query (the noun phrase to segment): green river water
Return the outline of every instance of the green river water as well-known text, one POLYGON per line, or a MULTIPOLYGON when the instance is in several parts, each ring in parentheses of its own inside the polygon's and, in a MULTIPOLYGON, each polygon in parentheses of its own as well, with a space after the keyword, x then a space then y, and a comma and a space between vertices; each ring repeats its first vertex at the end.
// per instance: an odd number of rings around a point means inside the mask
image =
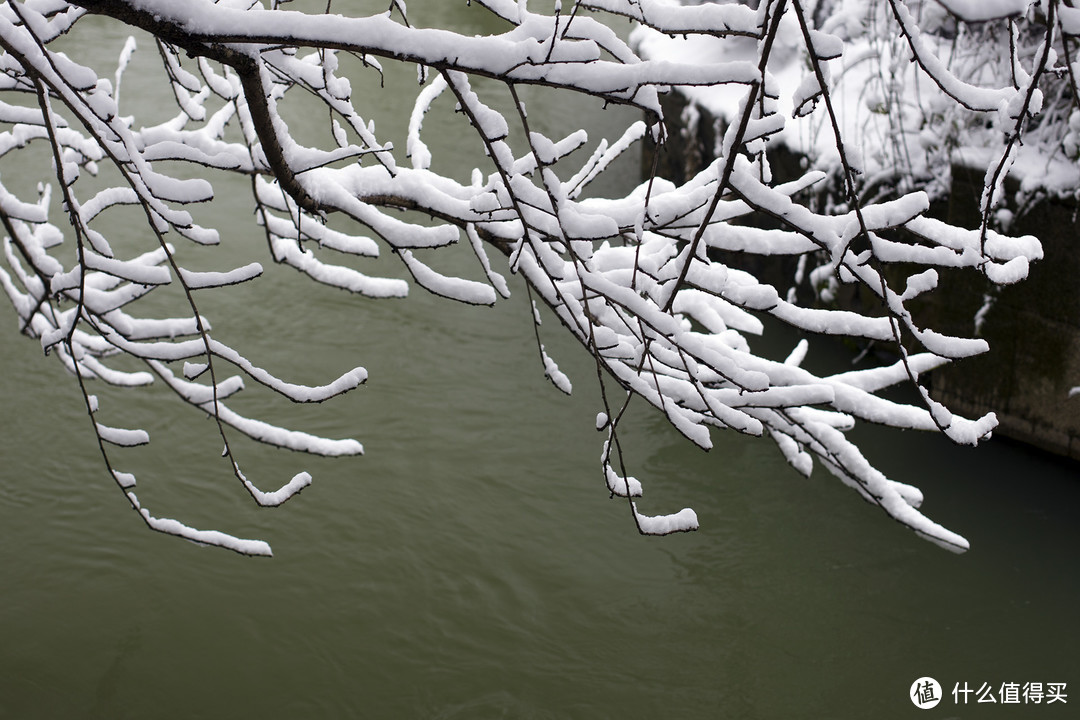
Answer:
MULTIPOLYGON (((638 537, 625 504, 608 498, 600 473, 594 365, 549 316, 543 341, 576 386, 573 398, 560 394, 543 378, 523 287, 493 309, 458 306, 415 289, 407 301, 362 301, 272 266, 239 183, 236 202, 216 209, 226 263, 261 261, 268 271, 261 281, 206 301, 216 334, 288 380, 320 383, 359 364, 371 373, 367 386, 324 406, 295 408, 253 391, 237 408, 301 429, 364 442, 364 457, 331 462, 236 442, 245 473, 267 491, 307 468, 315 483, 279 510, 258 510, 228 471, 211 421, 156 392, 95 389, 110 420, 150 431, 151 446, 116 454, 118 466, 139 477, 139 497, 156 515, 272 542, 274 559, 251 559, 147 531, 102 466, 77 385, 34 341, 17 335, 13 311, 0 310, 7 333, 0 354, 0 719, 149 718, 734 718, 1067 718, 1080 702, 1080 571, 1080 484, 1075 467, 995 439, 980 449, 956 448, 940 437, 875 429, 859 430, 868 455, 890 476, 923 488, 928 515, 969 538, 973 550, 954 556, 900 528, 820 469, 808 480, 791 470, 771 443, 718 432, 709 454, 694 449, 657 415, 638 407, 625 426, 633 473, 645 483, 644 513, 696 508, 700 531, 663 538, 638 537), (1068 703, 1025 705, 954 703, 953 686, 1067 682, 1068 703), (938 679, 946 698, 935 710, 920 711, 909 700, 910 685, 922 675, 938 679)), ((529 118, 541 128, 588 119, 594 139, 611 122, 594 103, 532 105, 529 118)), ((492 29, 456 3, 412 1, 408 8, 417 22, 492 29)), ((403 98, 370 90, 378 123, 400 123, 416 86, 413 67, 398 74, 413 79, 403 98)), ((437 157, 455 154, 468 136, 460 125, 427 135, 437 157)), ((101 53, 115 57, 126 33, 101 22, 101 53)), ((820 342, 811 351, 812 362, 850 362, 843 353, 820 342)), ((631 161, 608 186, 614 192, 636 183, 631 161)), ((153 96, 153 80, 132 79, 123 92, 153 96)))

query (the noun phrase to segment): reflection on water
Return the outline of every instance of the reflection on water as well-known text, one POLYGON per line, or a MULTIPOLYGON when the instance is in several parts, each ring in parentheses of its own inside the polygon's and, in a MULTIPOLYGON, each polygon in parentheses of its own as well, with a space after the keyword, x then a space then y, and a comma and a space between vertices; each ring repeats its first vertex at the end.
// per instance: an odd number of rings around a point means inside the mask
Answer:
MULTIPOLYGON (((592 428, 597 405, 589 360, 549 323, 544 343, 575 382, 575 397, 560 395, 542 378, 523 292, 492 310, 456 306, 418 293, 404 302, 360 302, 272 268, 251 298, 241 292, 210 313, 220 331, 285 377, 314 382, 361 363, 372 373, 369 385, 326 407, 290 409, 256 396, 249 406, 314 432, 360 438, 368 454, 349 461, 322 461, 240 444, 248 474, 270 486, 307 467, 316 483, 280 511, 255 510, 230 478, 207 420, 163 402, 164 394, 102 392, 104 409, 151 432, 151 448, 123 455, 153 508, 191 523, 272 541, 277 557, 261 562, 149 533, 131 513, 102 467, 75 384, 30 341, 14 335, 12 312, 0 311, 9 333, 0 348, 3 468, 0 486, 0 718, 389 717, 460 718, 901 718, 913 712, 906 693, 913 679, 930 674, 942 683, 1067 682, 1080 693, 1079 632, 1073 618, 1080 594, 1074 556, 1080 544, 1080 490, 1074 467, 995 441, 974 452, 923 434, 867 431, 868 453, 888 474, 922 487, 930 515, 973 541, 967 555, 949 555, 892 523, 820 470, 808 481, 789 470, 771 444, 720 434, 708 455, 690 447, 658 417, 644 412, 629 418, 626 443, 645 488, 647 513, 695 507, 703 523, 700 532, 659 539, 636 536, 626 506, 606 496, 598 468, 601 438, 592 428)), ((227 233, 238 257, 265 252, 250 229, 238 225, 227 233)), ((452 5, 412 2, 415 16, 452 5)))

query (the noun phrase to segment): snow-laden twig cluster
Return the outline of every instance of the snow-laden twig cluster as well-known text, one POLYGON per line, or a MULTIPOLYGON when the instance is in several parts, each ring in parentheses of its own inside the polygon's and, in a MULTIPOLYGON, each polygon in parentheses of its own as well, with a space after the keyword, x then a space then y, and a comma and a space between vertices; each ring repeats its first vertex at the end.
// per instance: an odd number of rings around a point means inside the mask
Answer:
MULTIPOLYGON (((950 165, 990 169, 989 182, 1012 176, 1018 190, 989 222, 1006 227, 1014 211, 1046 195, 1074 196, 1080 177, 1077 131, 1080 127, 1075 64, 1080 21, 1077 9, 1056 1, 1009 0, 978 2, 959 0, 899 0, 880 3, 864 0, 802 0, 811 29, 839 38, 842 55, 824 65, 832 99, 867 199, 922 187, 935 199, 949 193, 950 165)), ((840 159, 831 122, 820 112, 801 120, 802 111, 817 107, 821 97, 816 71, 807 69, 810 55, 795 12, 787 14, 778 28, 776 73, 780 106, 797 120, 788 122, 777 140, 825 170, 837 168, 840 159)), ((643 27, 634 40, 645 58, 688 56, 710 62, 743 55, 738 46, 703 35, 668 36, 643 27)), ((738 113, 735 98, 704 88, 687 88, 686 93, 697 103, 726 120, 738 113)), ((836 202, 846 202, 846 188, 840 177, 836 202)))
MULTIPOLYGON (((871 203, 860 198, 859 166, 830 95, 830 66, 845 52, 846 36, 820 29, 803 0, 761 0, 757 9, 735 4, 682 5, 660 0, 476 1, 507 24, 504 33, 474 36, 423 27, 398 0, 382 13, 346 17, 242 0, 82 0, 25 0, 0 6, 0 89, 18 101, 0 103, 0 155, 42 143, 50 147, 56 176, 27 201, 0 187, 6 266, 0 280, 23 326, 78 377, 107 465, 128 499, 153 529, 251 554, 269 554, 269 546, 151 516, 134 495, 135 478, 113 466, 111 447, 146 443, 147 433, 105 425, 86 380, 137 386, 159 380, 181 400, 214 417, 232 472, 260 505, 278 505, 312 482, 303 472, 272 493, 247 480, 229 446, 235 431, 275 446, 324 455, 359 454, 358 441, 320 438, 239 415, 225 402, 250 379, 296 402, 320 402, 349 391, 367 379, 361 367, 322 387, 297 386, 276 377, 216 338, 199 309, 201 293, 259 280, 259 261, 216 273, 182 268, 173 243, 216 244, 217 232, 197 224, 183 206, 215 200, 211 182, 170 172, 179 164, 250 177, 252 202, 268 242, 268 258, 322 283, 372 298, 402 297, 409 289, 402 279, 369 277, 335 256, 375 257, 390 249, 419 286, 452 300, 489 306, 512 291, 495 258, 501 257, 595 359, 602 402, 602 476, 610 493, 625 498, 640 532, 661 534, 697 528, 694 511, 647 517, 636 509, 643 485, 624 468, 618 426, 631 396, 652 404, 690 441, 707 450, 714 429, 770 436, 797 471, 810 474, 814 459, 890 516, 936 542, 963 550, 967 541, 919 513, 920 491, 882 476, 843 434, 858 419, 897 427, 941 430, 957 442, 973 444, 991 433, 995 418, 960 419, 923 392, 921 407, 882 399, 878 391, 987 348, 983 340, 946 337, 915 322, 907 303, 937 286, 937 267, 968 267, 1001 284, 1019 281, 1042 251, 1035 238, 1008 238, 985 226, 969 232, 927 217, 928 196, 919 190, 871 203), (588 197, 588 185, 641 139, 667 137, 658 94, 672 87, 722 87, 739 101, 714 163, 680 186, 654 175, 626 197, 588 197), (772 71, 782 28, 794 23, 812 71, 800 86, 795 115, 819 117, 831 129, 848 201, 824 214, 802 201, 827 175, 812 169, 791 183, 772 182, 767 143, 791 121, 778 102, 779 85, 772 71), (50 47, 62 35, 78 36, 86 12, 107 15, 151 35, 177 103, 176 116, 146 128, 122 113, 119 88, 135 44, 124 46, 115 76, 103 76, 50 47), (879 303, 873 314, 802 306, 767 283, 718 259, 720 252, 775 256, 825 255, 834 282, 861 284, 879 303), (368 73, 387 63, 415 63, 421 83, 409 124, 407 165, 358 110, 349 79, 338 72, 343 53, 361 58, 368 73), (803 368, 805 340, 783 361, 754 354, 746 336, 761 334, 766 315, 806 332, 894 343, 900 359, 892 366, 820 376, 803 368), (531 127, 522 88, 535 85, 638 109, 642 117, 612 141, 592 141, 583 130, 550 138, 531 127), (437 174, 423 121, 439 102, 450 102, 463 115, 485 151, 487 164, 461 178, 437 174), (604 21, 628 19, 662 34, 708 35, 741 49, 722 61, 643 59, 604 21), (113 247, 94 219, 117 205, 140 208, 146 220, 140 248, 113 247), (296 95, 328 117, 324 144, 308 147, 292 135, 278 107, 296 95), (463 241, 474 249, 484 281, 442 274, 429 262, 434 250, 463 241), (189 313, 164 321, 135 312, 142 298, 165 286, 180 287, 189 313), (89 180, 105 165, 118 181, 91 192, 89 180), (511 113, 490 100, 494 88, 512 97, 511 113), (116 356, 137 359, 143 370, 116 369, 116 356), (67 217, 57 223, 48 212, 58 199, 67 217), (752 224, 764 216, 780 229, 760 230, 752 224), (436 221, 414 222, 404 209, 436 221)), ((1019 136, 1036 104, 1029 89, 1036 86, 1041 66, 1003 96, 1019 136)), ((543 372, 566 393, 571 383, 547 352, 536 328, 543 372)), ((914 48, 918 27, 897 0, 890 2, 914 48)), ((958 81, 956 101, 984 93, 958 81)), ((993 205, 999 178, 992 179, 986 207, 993 205)))

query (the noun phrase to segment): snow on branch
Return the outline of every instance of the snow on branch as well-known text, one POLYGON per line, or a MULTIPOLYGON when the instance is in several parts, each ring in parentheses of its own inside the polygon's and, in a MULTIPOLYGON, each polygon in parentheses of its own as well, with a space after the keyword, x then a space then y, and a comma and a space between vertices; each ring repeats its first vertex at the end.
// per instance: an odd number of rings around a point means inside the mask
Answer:
MULTIPOLYGON (((268 545, 153 517, 131 492, 135 477, 112 468, 113 448, 150 442, 146 432, 110 426, 85 388, 90 379, 132 388, 158 380, 181 401, 213 419, 231 473, 259 505, 278 505, 313 483, 306 471, 267 493, 244 475, 229 441, 238 433, 275 447, 331 456, 362 454, 357 440, 324 438, 239 414, 224 403, 251 380, 294 402, 324 402, 357 388, 368 376, 359 366, 323 386, 306 387, 275 376, 216 335, 200 307, 213 294, 261 288, 268 258, 309 279, 369 299, 404 298, 410 283, 457 302, 490 306, 517 290, 498 270, 498 257, 590 355, 601 379, 602 481, 645 535, 689 531, 699 526, 693 510, 651 516, 638 511, 644 484, 627 473, 618 424, 630 397, 642 398, 701 449, 721 430, 771 438, 796 470, 810 476, 815 461, 898 522, 945 546, 966 549, 966 540, 921 515, 921 492, 883 476, 844 434, 857 421, 944 432, 958 442, 976 443, 994 428, 993 415, 971 421, 952 414, 919 386, 921 404, 907 405, 880 397, 879 391, 988 348, 981 339, 947 337, 918 323, 911 303, 938 288, 938 268, 966 268, 1000 284, 1019 282, 1042 253, 1037 238, 1011 238, 991 226, 1007 173, 1044 105, 1040 82, 1058 72, 1055 27, 1077 33, 1076 13, 1052 0, 1014 38, 1004 75, 973 74, 945 50, 942 14, 923 2, 850 3, 761 0, 756 9, 737 3, 684 3, 656 0, 585 0, 566 7, 523 0, 479 0, 476 10, 505 20, 500 33, 470 34, 425 26, 403 1, 378 14, 348 16, 219 0, 26 0, 0 5, 0 158, 44 145, 53 161, 34 195, 22 196, 0 179, 0 222, 5 236, 0 281, 25 334, 40 339, 79 380, 106 464, 131 506, 156 530, 254 555, 270 554, 268 545), (866 27, 887 28, 868 46, 877 57, 925 74, 940 112, 990 118, 1004 139, 989 172, 980 228, 964 230, 928 216, 932 186, 914 169, 889 192, 881 192, 883 170, 865 162, 836 88, 863 51, 866 27), (719 88, 728 104, 714 162, 680 184, 654 173, 623 197, 600 197, 591 184, 647 138, 662 143, 672 135, 659 98, 671 90, 693 92, 719 88), (783 360, 765 358, 750 345, 774 321, 811 335, 834 335, 893 346, 898 360, 888 367, 820 375, 801 367, 810 348, 804 341, 783 360), (261 255, 197 270, 186 266, 191 245, 212 253, 222 240, 217 230, 197 223, 192 205, 243 202, 217 196, 230 174, 251 187, 249 207, 268 244, 261 255), (406 127, 405 156, 365 118, 339 54, 361 59, 348 71, 384 77, 381 62, 417 65, 420 83, 406 127), (611 138, 592 138, 581 128, 550 138, 530 123, 525 85, 632 108, 636 116, 611 138), (757 277, 738 258, 797 258, 800 270, 829 288, 856 285, 877 305, 864 313, 803 300, 757 277), (138 102, 118 93, 124 75, 143 71, 151 47, 177 107, 165 122, 140 122, 138 102), (106 16, 144 35, 123 44, 109 69, 84 65, 70 41, 98 41, 78 21, 88 13, 106 16), (796 177, 774 182, 769 153, 800 122, 815 123, 826 148, 796 177), (476 168, 444 172, 424 136, 443 131, 435 109, 449 104, 477 151, 476 168), (320 138, 295 135, 284 118, 286 105, 327 120, 320 138), (473 273, 446 271, 440 261, 466 239, 477 265, 473 273), (152 316, 145 298, 180 297, 174 317, 152 316), (117 232, 109 217, 122 212, 143 224, 137 237, 117 232), (385 278, 366 274, 366 263, 399 263, 385 278), (637 25, 632 43, 613 29, 628 18, 637 25)), ((1024 17, 1028 3, 948 1, 942 5, 966 21, 1024 17)), ((546 349, 536 314, 538 369, 566 393, 573 385, 546 349)), ((909 110, 885 104, 885 116, 899 122, 909 110)))

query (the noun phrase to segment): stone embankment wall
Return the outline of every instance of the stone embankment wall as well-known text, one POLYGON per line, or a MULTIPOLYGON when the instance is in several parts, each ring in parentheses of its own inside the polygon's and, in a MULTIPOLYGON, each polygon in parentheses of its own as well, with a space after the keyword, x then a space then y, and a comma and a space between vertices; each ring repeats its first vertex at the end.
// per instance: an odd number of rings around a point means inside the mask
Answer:
MULTIPOLYGON (((975 271, 939 271, 940 286, 915 313, 918 323, 946 334, 970 337, 974 332, 974 318, 989 296, 994 297, 979 334, 990 342, 990 352, 935 370, 930 377, 931 394, 953 411, 971 418, 994 411, 1000 422, 996 433, 1072 459, 1080 459, 1080 395, 1070 398, 1070 389, 1080 385, 1080 202, 1046 198, 1019 212, 1008 231, 1012 235, 1035 235, 1043 243, 1044 259, 1031 267, 1027 281, 997 289, 975 271)), ((656 158, 660 174, 679 183, 712 161, 717 132, 715 120, 698 108, 687 111, 683 97, 673 93, 665 98, 665 115, 670 119, 684 118, 683 128, 670 127, 672 136, 656 158)), ((932 214, 960 227, 977 228, 984 170, 953 167, 950 197, 934 206, 932 214)), ((769 281, 790 283, 790 268, 771 269, 758 267, 748 269, 764 273, 769 281)), ((773 157, 774 175, 781 179, 794 172, 798 158, 780 158, 780 168, 773 157)), ((642 162, 646 174, 654 162, 655 148, 648 147, 642 162)), ((866 296, 847 292, 839 302, 860 303, 866 296)))
MULTIPOLYGON (((1044 198, 1017 216, 1009 230, 1010 235, 1035 235, 1043 245, 1044 259, 1032 265, 1026 281, 994 291, 983 277, 970 272, 943 275, 934 306, 930 308, 929 321, 942 333, 971 333, 973 316, 982 305, 985 293, 994 293, 995 297, 980 334, 990 343, 990 352, 935 372, 930 383, 936 398, 965 415, 996 411, 999 421, 999 434, 1080 460, 1080 396, 1069 398, 1070 389, 1080 384, 1080 240, 1077 202, 1044 198)), ((977 227, 984 171, 955 167, 952 171, 952 190, 944 213, 946 221, 964 227, 977 227)))

